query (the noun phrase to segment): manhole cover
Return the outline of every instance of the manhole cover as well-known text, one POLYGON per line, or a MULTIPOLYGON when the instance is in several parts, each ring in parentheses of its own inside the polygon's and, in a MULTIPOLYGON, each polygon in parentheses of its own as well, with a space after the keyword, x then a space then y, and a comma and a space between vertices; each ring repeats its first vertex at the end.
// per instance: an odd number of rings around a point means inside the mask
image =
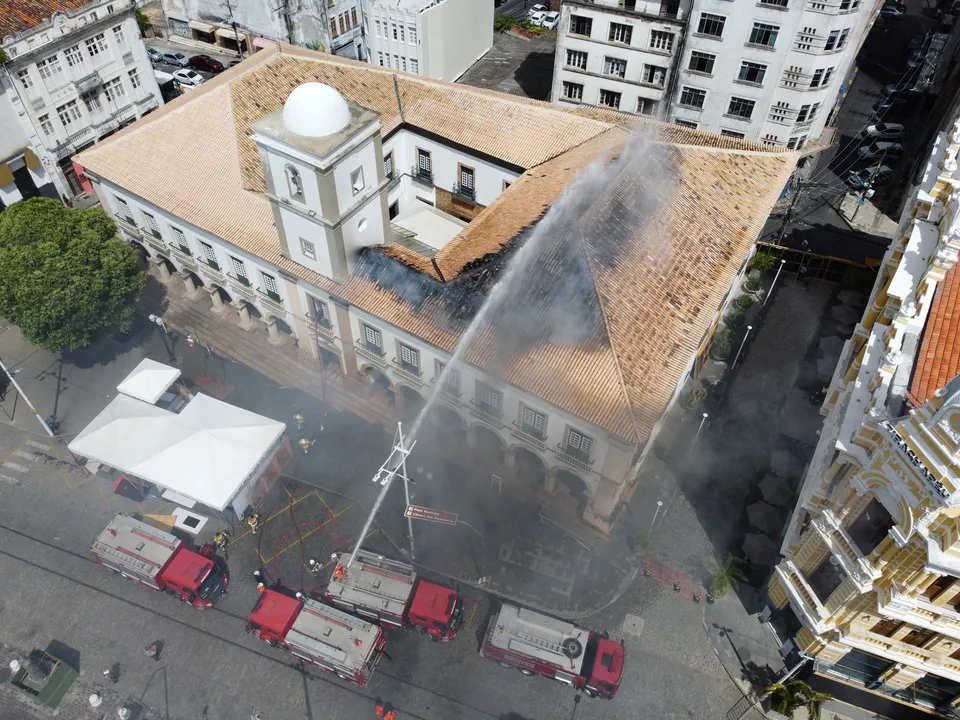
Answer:
POLYGON ((627 614, 623 622, 623 634, 627 635, 631 635, 637 638, 641 637, 644 625, 644 620, 638 616, 631 614, 627 614))

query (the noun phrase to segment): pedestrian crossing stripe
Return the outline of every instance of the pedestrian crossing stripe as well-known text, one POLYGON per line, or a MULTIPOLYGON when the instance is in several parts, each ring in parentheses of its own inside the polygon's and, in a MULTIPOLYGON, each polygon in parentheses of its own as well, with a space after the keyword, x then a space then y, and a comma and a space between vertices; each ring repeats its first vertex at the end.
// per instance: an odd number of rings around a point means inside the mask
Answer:
POLYGON ((2 463, 2 466, 20 472, 28 473, 30 468, 8 461, 2 463))
POLYGON ((4 482, 13 485, 19 484, 19 480, 10 477, 2 474, 0 474, 0 482, 4 482))
POLYGON ((32 447, 37 449, 49 451, 50 449, 49 445, 33 440, 28 440, 26 444, 32 447))
POLYGON ((17 450, 12 454, 18 457, 35 462, 39 459, 34 454, 21 450, 17 450))

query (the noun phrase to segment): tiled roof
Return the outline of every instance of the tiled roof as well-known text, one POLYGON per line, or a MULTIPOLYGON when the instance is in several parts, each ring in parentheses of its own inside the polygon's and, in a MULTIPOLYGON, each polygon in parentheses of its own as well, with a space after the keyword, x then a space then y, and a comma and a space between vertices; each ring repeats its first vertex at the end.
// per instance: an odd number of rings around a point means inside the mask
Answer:
POLYGON ((911 401, 916 405, 920 405, 932 397, 936 391, 960 373, 960 270, 955 266, 947 272, 943 281, 938 284, 915 361, 909 391, 911 401))
POLYGON ((0 0, 0 39, 8 35, 13 35, 37 26, 58 11, 64 12, 79 9, 92 0, 0 0))
POLYGON ((383 70, 301 50, 266 50, 82 154, 77 161, 90 171, 390 323, 446 351, 452 351, 467 320, 514 251, 524 243, 565 188, 597 158, 609 163, 604 173, 619 173, 611 190, 566 222, 537 258, 533 296, 520 299, 526 329, 553 328, 532 340, 495 319, 480 331, 463 359, 629 442, 645 442, 667 404, 792 169, 796 154, 766 151, 751 143, 643 121, 648 137, 675 139, 671 144, 656 142, 635 162, 612 164, 630 146, 626 122, 606 122, 542 103, 463 86, 397 75, 383 70), (251 123, 276 109, 295 86, 310 79, 330 83, 351 101, 380 111, 385 134, 403 121, 529 169, 436 255, 437 271, 430 260, 397 243, 366 250, 353 275, 340 285, 282 256, 269 205, 262 193, 263 181, 258 152, 248 138, 251 123), (555 327, 554 305, 568 302, 570 266, 588 280, 575 296, 575 339, 555 327), (147 146, 179 148, 177 153, 142 155, 147 146), (387 281, 387 273, 407 273, 403 288, 387 281), (205 161, 185 165, 182 158, 201 158, 205 161))

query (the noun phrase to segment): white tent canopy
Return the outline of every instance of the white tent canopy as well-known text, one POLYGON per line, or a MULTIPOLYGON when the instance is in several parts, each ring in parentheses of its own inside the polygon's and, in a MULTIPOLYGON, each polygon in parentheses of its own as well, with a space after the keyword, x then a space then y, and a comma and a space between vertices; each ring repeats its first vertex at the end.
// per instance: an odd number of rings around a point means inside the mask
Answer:
POLYGON ((156 403, 159 399, 181 375, 180 370, 146 358, 117 386, 117 390, 124 394, 151 404, 156 403))
POLYGON ((284 424, 236 407, 202 394, 196 395, 178 415, 143 401, 120 394, 68 445, 71 451, 187 497, 214 509, 224 510, 248 481, 257 477, 276 448, 285 428, 284 424))

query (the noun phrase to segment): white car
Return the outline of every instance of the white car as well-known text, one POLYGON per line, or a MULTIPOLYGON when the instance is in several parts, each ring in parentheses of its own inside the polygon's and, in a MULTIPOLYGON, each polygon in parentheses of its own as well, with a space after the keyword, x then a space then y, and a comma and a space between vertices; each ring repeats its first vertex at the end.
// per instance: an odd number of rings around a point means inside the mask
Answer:
POLYGON ((544 14, 543 18, 540 22, 539 25, 545 29, 554 30, 557 26, 560 16, 560 12, 548 12, 544 14))
POLYGON ((535 14, 546 13, 549 9, 546 5, 540 4, 536 4, 527 11, 527 18, 532 21, 535 14))
POLYGON ((182 70, 177 70, 172 73, 173 77, 182 85, 187 86, 198 86, 204 82, 204 78, 197 72, 191 69, 180 69, 182 70))
POLYGON ((858 153, 861 159, 876 159, 883 158, 896 159, 902 154, 902 147, 900 144, 891 142, 875 142, 860 147, 858 153))
POLYGON ((547 13, 541 12, 535 12, 534 14, 530 15, 528 19, 532 26, 542 26, 542 23, 547 13))
POLYGON ((867 137, 880 140, 895 140, 901 138, 905 131, 904 125, 896 123, 878 123, 867 127, 864 134, 867 137))

